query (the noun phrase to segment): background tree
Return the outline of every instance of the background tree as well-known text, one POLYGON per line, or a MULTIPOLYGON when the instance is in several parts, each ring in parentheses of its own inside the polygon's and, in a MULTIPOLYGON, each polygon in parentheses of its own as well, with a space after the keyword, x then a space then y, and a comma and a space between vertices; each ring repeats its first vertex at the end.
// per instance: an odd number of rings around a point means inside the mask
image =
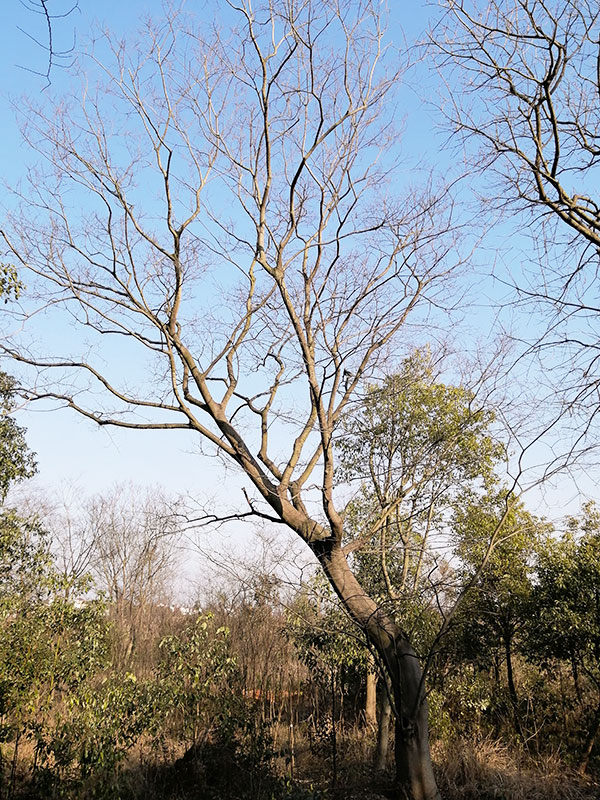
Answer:
POLYGON ((582 771, 587 770, 600 726, 600 518, 595 504, 587 503, 580 517, 571 517, 562 538, 548 537, 539 551, 536 567, 536 579, 531 606, 532 614, 528 640, 529 652, 534 654, 538 662, 550 666, 552 659, 565 661, 571 668, 576 699, 584 710, 586 732, 585 741, 579 741, 575 746, 579 751, 579 764, 582 771))
MULTIPOLYGON (((349 520, 346 553, 353 553, 360 570, 375 580, 378 593, 393 603, 412 598, 422 609, 435 593, 435 580, 441 577, 432 549, 448 533, 450 521, 461 498, 496 480, 494 469, 505 454, 503 447, 494 440, 490 429, 494 419, 493 411, 481 407, 474 392, 464 387, 447 385, 436 379, 434 358, 426 351, 416 351, 403 361, 398 372, 367 388, 363 398, 346 416, 336 442, 340 455, 340 478, 359 490, 346 509, 349 520)), ((482 533, 482 560, 490 537, 482 533)))
MULTIPOLYGON (((513 505, 502 529, 502 534, 489 558, 485 572, 478 575, 455 621, 455 641, 466 660, 473 663, 480 669, 493 669, 496 678, 498 698, 508 690, 514 729, 525 740, 521 709, 514 674, 516 640, 523 635, 531 616, 535 554, 550 530, 549 525, 535 517, 520 503, 513 505), (500 665, 504 661, 506 686, 500 686, 500 665)), ((464 581, 470 583, 473 573, 478 573, 488 532, 494 529, 505 508, 505 492, 495 487, 484 496, 469 497, 467 492, 462 504, 455 507, 454 532, 464 581)))
POLYGON ((130 485, 117 487, 104 494, 93 497, 86 504, 80 519, 80 539, 89 559, 89 570, 94 577, 96 586, 105 593, 120 634, 121 664, 127 664, 136 648, 140 650, 139 656, 143 659, 144 650, 151 643, 162 620, 163 610, 174 602, 174 578, 182 557, 175 538, 180 532, 175 502, 171 502, 157 489, 144 489, 130 485))

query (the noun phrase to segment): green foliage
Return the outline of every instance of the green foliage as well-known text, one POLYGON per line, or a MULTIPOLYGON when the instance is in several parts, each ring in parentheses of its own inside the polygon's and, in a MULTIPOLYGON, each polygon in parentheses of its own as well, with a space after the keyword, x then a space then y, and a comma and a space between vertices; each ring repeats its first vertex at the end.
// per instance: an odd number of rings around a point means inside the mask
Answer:
POLYGON ((403 362, 400 372, 386 378, 381 385, 368 387, 366 395, 358 408, 344 418, 338 443, 342 480, 360 483, 360 492, 346 508, 346 527, 351 538, 358 544, 356 557, 360 574, 368 577, 370 589, 382 598, 413 595, 418 605, 424 575, 433 565, 428 546, 430 536, 443 530, 457 501, 468 486, 473 490, 494 483, 494 467, 505 452, 489 432, 494 419, 493 413, 479 406, 473 393, 463 387, 449 386, 436 381, 431 357, 427 351, 417 351, 403 362))
POLYGON ((454 646, 458 647, 457 657, 461 656, 483 668, 489 668, 494 650, 511 646, 514 637, 526 624, 530 614, 534 557, 537 548, 548 534, 549 526, 526 510, 522 504, 514 501, 509 505, 505 490, 491 489, 485 495, 465 496, 455 510, 453 529, 456 552, 462 563, 463 583, 474 582, 456 620, 454 646), (475 579, 487 553, 485 569, 475 579), (489 543, 494 541, 493 549, 488 553, 489 543))
POLYGON ((200 615, 179 633, 162 639, 160 647, 161 658, 150 676, 141 680, 132 672, 115 672, 110 662, 110 629, 104 605, 96 600, 79 606, 61 596, 33 604, 25 613, 7 615, 0 636, 1 657, 0 672, 5 677, 0 683, 3 740, 16 742, 25 737, 34 743, 36 755, 34 777, 39 792, 54 794, 59 790, 66 796, 120 797, 120 772, 127 754, 143 739, 164 742, 166 735, 193 745, 210 729, 219 740, 235 741, 247 759, 264 760, 273 743, 257 734, 254 717, 228 685, 236 669, 229 652, 226 629, 214 625, 211 615, 200 615))
POLYGON ((229 632, 226 627, 216 625, 211 613, 200 614, 179 633, 165 637, 160 643, 161 659, 158 668, 159 682, 168 696, 171 708, 178 713, 178 729, 192 745, 197 742, 201 732, 211 725, 213 720, 228 717, 226 698, 228 693, 216 693, 216 687, 226 685, 230 687, 236 676, 236 664, 231 654, 228 640, 229 632))
POLYGON ((432 359, 427 351, 415 351, 402 365, 399 372, 384 379, 381 384, 369 386, 360 406, 345 417, 338 443, 342 480, 362 481, 382 504, 418 491, 421 495, 448 491, 470 480, 481 480, 492 477, 494 464, 503 454, 503 448, 495 442, 488 431, 495 417, 492 412, 479 406, 473 393, 463 387, 449 386, 435 381, 432 359))
POLYGON ((0 372, 0 502, 3 502, 9 489, 12 484, 26 478, 30 477, 35 473, 36 465, 33 454, 28 450, 25 440, 25 430, 16 423, 9 415, 15 406, 14 397, 15 383, 14 379, 4 373, 0 372))
POLYGON ((537 577, 532 607, 535 615, 535 623, 530 627, 529 644, 531 651, 543 659, 560 658, 574 661, 595 681, 600 683, 600 514, 594 503, 587 503, 580 518, 569 518, 567 530, 560 539, 548 537, 540 549, 536 567, 537 577))
POLYGON ((48 538, 38 519, 32 518, 23 518, 15 509, 3 508, 0 512, 0 617, 4 618, 8 613, 16 613, 25 607, 37 602, 48 595, 52 582, 49 570, 50 559, 48 538))
MULTIPOLYGON (((97 601, 80 606, 58 594, 33 602, 20 603, 17 597, 10 610, 7 605, 0 629, 0 709, 2 716, 2 740, 16 745, 25 738, 35 746, 34 781, 48 789, 72 780, 74 765, 81 764, 86 740, 78 720, 81 697, 90 691, 90 683, 108 663, 108 629, 104 605, 97 601)), ((45 589, 52 584, 52 575, 45 574, 45 589)))
POLYGON ((368 651, 365 641, 357 635, 356 628, 338 602, 324 576, 319 572, 299 593, 288 611, 286 631, 297 651, 299 657, 309 668, 313 679, 328 684, 332 670, 347 669, 364 671, 368 663, 368 651))
MULTIPOLYGON (((343 480, 350 484, 359 483, 359 491, 347 506, 345 523, 353 553, 354 566, 359 579, 398 621, 418 652, 427 655, 441 625, 439 603, 447 604, 452 600, 451 569, 436 547, 442 542, 447 552, 451 528, 461 507, 490 490, 496 483, 495 469, 505 450, 492 436, 494 413, 479 404, 473 392, 461 386, 451 386, 436 380, 433 361, 428 351, 415 351, 402 365, 397 373, 369 387, 359 407, 344 417, 337 443, 343 480)), ((487 531, 482 527, 477 533, 485 549, 487 531)))
POLYGON ((443 691, 435 688, 428 694, 432 729, 438 738, 449 741, 459 735, 473 736, 484 729, 482 718, 493 703, 492 697, 494 688, 487 675, 467 667, 466 669, 458 669, 444 682, 443 691))
POLYGON ((101 679, 97 673, 89 680, 82 682, 70 692, 60 712, 50 725, 38 734, 39 772, 38 781, 68 784, 76 791, 87 784, 91 786, 95 797, 118 797, 120 767, 129 751, 135 746, 143 735, 155 734, 167 715, 169 707, 165 697, 157 693, 157 686, 151 681, 138 682, 132 673, 109 672, 101 679))
POLYGON ((14 727, 21 727, 21 732, 32 730, 40 723, 40 719, 50 713, 55 704, 71 693, 107 663, 106 626, 103 606, 97 602, 85 604, 81 609, 60 597, 48 602, 41 602, 29 608, 22 607, 4 618, 0 634, 2 648, 0 694, 2 698, 2 712, 14 727))

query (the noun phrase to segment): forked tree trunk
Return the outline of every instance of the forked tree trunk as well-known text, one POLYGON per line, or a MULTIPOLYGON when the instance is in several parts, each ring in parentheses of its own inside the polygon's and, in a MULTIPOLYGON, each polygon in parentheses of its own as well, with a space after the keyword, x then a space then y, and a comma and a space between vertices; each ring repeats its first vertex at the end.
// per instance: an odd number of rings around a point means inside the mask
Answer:
POLYGON ((399 796, 403 800, 439 800, 440 797, 435 780, 430 757, 428 723, 428 708, 422 683, 422 671, 417 656, 406 640, 400 635, 393 644, 393 649, 388 658, 395 709, 395 750, 396 772, 399 796))
POLYGON ((313 544, 313 549, 337 594, 354 621, 359 625, 379 654, 391 685, 395 719, 396 797, 400 800, 440 800, 431 762, 428 733, 428 711, 419 660, 400 628, 367 594, 355 577, 339 545, 324 540, 313 544))

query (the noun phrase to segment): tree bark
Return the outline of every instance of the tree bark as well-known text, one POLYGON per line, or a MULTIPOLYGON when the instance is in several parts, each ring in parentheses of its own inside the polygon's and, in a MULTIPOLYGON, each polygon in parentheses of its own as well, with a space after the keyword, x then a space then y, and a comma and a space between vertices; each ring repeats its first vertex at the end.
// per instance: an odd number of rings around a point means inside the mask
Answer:
POLYGON ((387 679, 380 696, 378 727, 376 748, 374 762, 374 768, 376 772, 384 772, 386 767, 389 744, 389 732, 392 708, 390 700, 391 688, 387 679))
POLYGON ((373 670, 373 666, 370 660, 367 668, 366 681, 365 719, 367 724, 375 726, 377 723, 377 700, 376 696, 377 690, 377 673, 373 670))
POLYGON ((434 776, 429 747, 428 728, 428 709, 419 661, 407 638, 400 628, 364 590, 351 570, 339 544, 326 539, 312 543, 312 548, 344 606, 357 625, 362 629, 379 654, 391 685, 395 719, 396 740, 395 745, 396 775, 395 797, 399 800, 441 800, 434 776))
POLYGON ((512 706, 514 723, 516 732, 521 736, 523 735, 520 718, 518 697, 514 681, 514 677, 512 659, 512 636, 510 632, 506 630, 503 633, 507 674, 507 683, 512 706))
POLYGON ((399 792, 398 797, 404 800, 441 800, 434 777, 429 748, 428 717, 428 708, 424 693, 421 668, 415 653, 404 640, 401 652, 399 647, 395 666, 399 674, 391 677, 395 706, 395 744, 396 778, 399 792))

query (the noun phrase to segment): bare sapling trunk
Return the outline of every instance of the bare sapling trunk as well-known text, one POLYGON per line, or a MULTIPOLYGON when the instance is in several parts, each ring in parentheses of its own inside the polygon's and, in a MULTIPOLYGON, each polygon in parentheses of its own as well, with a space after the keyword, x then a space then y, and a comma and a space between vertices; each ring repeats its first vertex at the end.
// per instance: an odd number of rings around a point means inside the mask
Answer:
POLYGON ((389 746, 389 738, 392 707, 390 697, 392 689, 387 678, 380 694, 379 705, 379 712, 377 730, 377 738, 374 762, 374 768, 376 772, 384 772, 386 768, 389 746))
POLYGON ((512 635, 510 631, 504 630, 503 636, 507 674, 507 685, 512 707, 515 730, 519 735, 523 735, 519 710, 519 701, 514 678, 512 651, 512 635))
POLYGON ((377 723, 377 690, 378 676, 370 657, 367 667, 366 678, 365 716, 365 721, 368 726, 375 726, 377 723))

